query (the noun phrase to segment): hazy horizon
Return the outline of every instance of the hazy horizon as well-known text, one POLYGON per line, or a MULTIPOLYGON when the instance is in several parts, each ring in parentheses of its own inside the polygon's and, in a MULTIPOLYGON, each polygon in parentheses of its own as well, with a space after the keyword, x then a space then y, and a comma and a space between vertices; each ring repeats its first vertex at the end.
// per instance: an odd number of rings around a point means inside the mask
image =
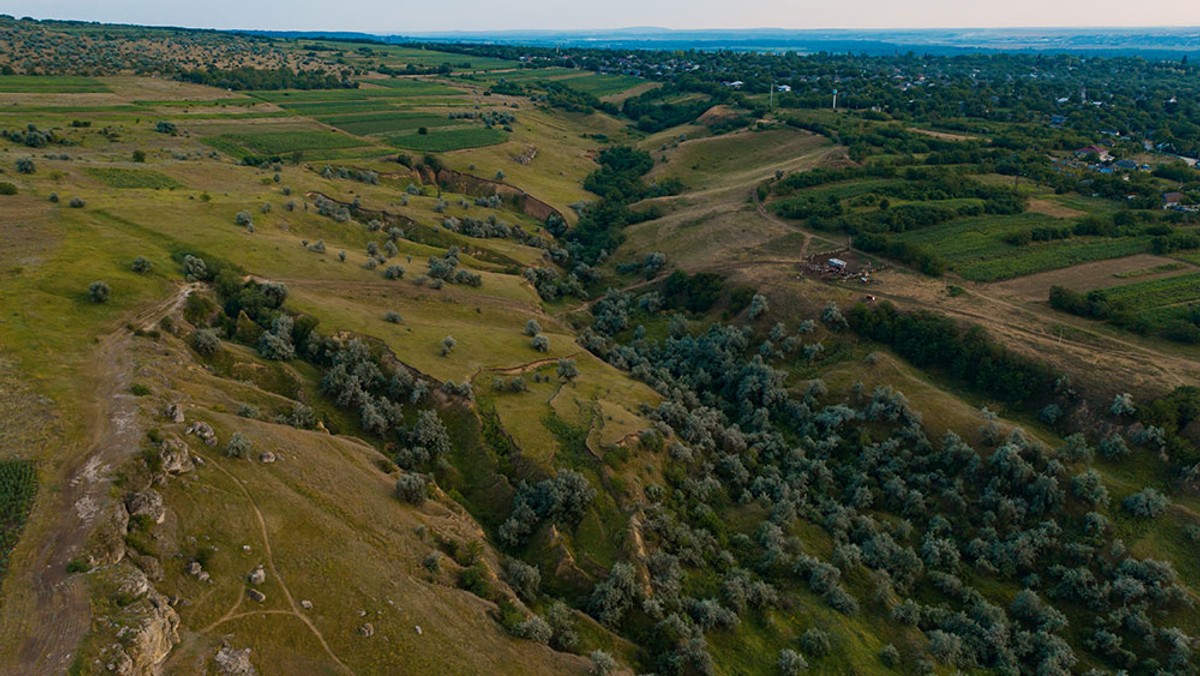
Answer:
POLYGON ((353 32, 384 34, 537 31, 582 31, 648 28, 672 30, 910 30, 933 29, 1149 29, 1200 27, 1200 3, 1172 0, 1133 4, 1110 0, 1064 0, 1058 3, 1023 0, 984 6, 939 1, 916 4, 873 0, 849 0, 835 5, 764 0, 744 4, 736 17, 729 17, 728 4, 715 0, 647 4, 638 0, 611 0, 605 4, 568 5, 552 0, 533 0, 497 11, 495 6, 474 0, 445 0, 436 7, 406 7, 374 0, 347 0, 333 17, 325 7, 270 1, 250 4, 233 0, 216 0, 200 5, 172 5, 144 0, 112 0, 101 5, 81 7, 76 0, 18 0, 2 11, 17 17, 216 29, 353 32))

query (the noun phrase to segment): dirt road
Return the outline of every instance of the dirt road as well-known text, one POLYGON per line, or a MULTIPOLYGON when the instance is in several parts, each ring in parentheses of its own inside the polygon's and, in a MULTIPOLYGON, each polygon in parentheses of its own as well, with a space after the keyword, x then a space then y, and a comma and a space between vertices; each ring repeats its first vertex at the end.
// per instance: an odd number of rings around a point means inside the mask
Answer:
POLYGON ((42 491, 33 518, 45 520, 29 531, 50 534, 37 544, 31 568, 10 571, 15 583, 24 585, 35 596, 31 611, 14 618, 7 608, 0 619, 0 630, 7 634, 5 642, 16 650, 0 657, 0 673, 25 674, 63 674, 71 667, 77 649, 91 623, 90 601, 84 578, 65 571, 69 562, 83 553, 89 534, 110 506, 113 471, 138 450, 143 434, 136 397, 129 393, 134 370, 132 346, 133 334, 125 327, 130 324, 141 327, 156 325, 160 318, 177 310, 195 287, 187 284, 156 305, 138 311, 120 323, 121 328, 101 339, 87 368, 80 375, 80 384, 94 394, 86 410, 64 413, 80 416, 86 425, 85 450, 56 477, 43 477, 44 484, 62 489, 42 491))

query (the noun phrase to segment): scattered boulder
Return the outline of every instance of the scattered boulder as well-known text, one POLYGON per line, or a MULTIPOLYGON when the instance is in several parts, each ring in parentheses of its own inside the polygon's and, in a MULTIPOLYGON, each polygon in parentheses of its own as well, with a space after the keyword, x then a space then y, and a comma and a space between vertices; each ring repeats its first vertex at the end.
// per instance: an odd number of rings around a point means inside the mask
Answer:
POLYGON ((150 592, 151 586, 146 576, 138 569, 131 566, 122 565, 114 570, 113 577, 117 587, 118 594, 125 599, 138 600, 150 592))
POLYGON ((175 423, 183 423, 185 419, 184 413, 182 405, 176 403, 172 403, 167 406, 165 414, 168 419, 175 423))
POLYGON ((200 562, 195 560, 191 560, 187 565, 184 570, 189 574, 195 576, 199 576, 203 570, 202 566, 200 562))
POLYGON ((133 660, 122 650, 118 650, 111 660, 106 665, 106 669, 110 672, 121 674, 133 674, 133 660))
POLYGON ((207 446, 217 446, 218 440, 215 431, 207 422, 199 421, 188 426, 185 431, 185 434, 193 434, 201 439, 207 446))
POLYGON ((256 676, 257 672, 250 660, 251 649, 247 648, 240 650, 236 650, 226 644, 214 655, 214 665, 219 676, 256 676))
POLYGON ((266 578, 265 568, 260 564, 248 575, 248 582, 252 585, 260 585, 264 583, 266 578))
POLYGON ((358 630, 359 634, 364 637, 370 637, 374 635, 375 630, 372 624, 368 622, 363 624, 358 630))
POLYGON ((159 454, 163 471, 169 474, 177 475, 192 471, 195 466, 187 446, 183 441, 176 437, 169 437, 162 442, 159 454))
POLYGON ((309 600, 300 600, 300 604, 303 609, 309 610, 313 608, 313 603, 309 600))
POLYGON ((165 519, 166 511, 161 494, 153 489, 132 493, 125 498, 125 505, 130 517, 144 516, 150 519, 156 524, 161 524, 165 519))
POLYGON ((140 555, 131 551, 127 553, 127 557, 145 574, 148 579, 155 581, 160 581, 164 579, 165 575, 163 567, 159 559, 152 556, 144 555, 140 555))
POLYGON ((248 597, 257 602, 262 603, 266 601, 266 595, 260 591, 252 588, 247 591, 248 597))
POLYGON ((269 451, 264 451, 260 456, 260 462, 268 464, 276 462, 277 458, 275 454, 269 451))
POLYGON ((423 633, 422 628, 418 625, 416 626, 415 627, 415 631, 418 636, 423 635, 423 633))

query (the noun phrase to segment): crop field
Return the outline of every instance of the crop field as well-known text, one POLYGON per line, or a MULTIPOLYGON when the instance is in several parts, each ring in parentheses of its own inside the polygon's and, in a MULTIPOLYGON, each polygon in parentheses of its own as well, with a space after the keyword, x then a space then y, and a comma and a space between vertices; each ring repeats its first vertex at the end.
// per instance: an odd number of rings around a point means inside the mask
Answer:
POLYGON ((997 281, 1099 260, 1111 259, 1150 252, 1150 243, 1142 238, 1103 239, 1081 238, 1074 239, 1032 244, 1021 247, 1012 247, 1013 253, 1007 256, 963 264, 955 268, 964 278, 974 281, 997 281))
POLYGON ((375 112, 394 110, 395 108, 388 100, 371 99, 358 101, 327 101, 305 102, 287 102, 280 104, 283 109, 304 115, 317 116, 375 112))
POLYGON ((0 580, 7 570, 8 560, 21 529, 30 511, 37 488, 36 469, 32 462, 24 460, 0 460, 0 580))
MULTIPOLYGON (((422 96, 426 97, 433 96, 441 97, 462 95, 462 91, 439 83, 422 80, 401 78, 389 79, 365 80, 364 83, 387 88, 389 95, 418 97, 422 96)), ((371 92, 371 89, 363 89, 364 92, 371 92)))
POLYGON ((206 143, 226 152, 238 148, 244 149, 242 154, 251 153, 267 155, 290 153, 298 151, 333 150, 366 146, 365 140, 329 131, 277 131, 275 132, 246 132, 225 134, 213 139, 205 139, 206 143))
POLYGON ((457 128, 431 130, 429 134, 422 135, 417 133, 397 134, 385 137, 385 141, 395 147, 413 150, 435 152, 444 152, 493 145, 505 142, 508 137, 506 133, 498 129, 473 126, 457 128))
POLYGON ((85 170, 87 174, 111 187, 121 189, 171 189, 183 187, 183 184, 168 176, 153 170, 141 169, 130 169, 107 167, 90 167, 85 170))
POLYGON ((69 76, 0 75, 0 92, 7 93, 102 93, 111 91, 106 85, 99 81, 88 77, 69 76))
POLYGON ((461 124, 460 120, 451 120, 447 116, 429 113, 395 111, 390 113, 372 114, 355 114, 325 117, 320 117, 320 121, 355 135, 371 135, 392 132, 414 132, 421 127, 441 127, 461 124))
POLYGON ((624 76, 597 74, 590 74, 565 80, 566 84, 572 88, 600 98, 617 94, 647 82, 647 80, 631 76, 624 76))
POLYGON ((1148 309, 1200 301, 1200 272, 1185 275, 1153 280, 1115 287, 1107 290, 1106 295, 1110 300, 1127 304, 1130 308, 1148 309))

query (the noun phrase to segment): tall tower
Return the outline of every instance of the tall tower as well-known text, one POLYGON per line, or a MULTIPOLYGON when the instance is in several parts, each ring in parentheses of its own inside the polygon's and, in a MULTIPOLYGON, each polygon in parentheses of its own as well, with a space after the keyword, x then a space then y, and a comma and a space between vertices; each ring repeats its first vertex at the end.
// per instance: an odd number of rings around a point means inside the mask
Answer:
POLYGON ((1087 104, 1088 100, 1087 95, 1086 85, 1081 85, 1080 96, 1081 103, 1087 104))
POLYGON ((837 109, 837 102, 838 90, 834 88, 833 92, 832 103, 832 109, 835 113, 837 109))

